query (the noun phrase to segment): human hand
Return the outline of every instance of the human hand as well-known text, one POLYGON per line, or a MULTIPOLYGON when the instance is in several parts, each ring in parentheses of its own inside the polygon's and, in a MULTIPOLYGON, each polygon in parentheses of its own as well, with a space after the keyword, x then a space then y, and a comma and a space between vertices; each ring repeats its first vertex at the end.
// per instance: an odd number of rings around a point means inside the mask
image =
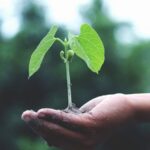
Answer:
POLYGON ((115 94, 113 95, 109 95, 98 97, 90 101, 81 107, 80 109, 83 113, 79 114, 67 113, 63 111, 51 109, 47 108, 41 109, 37 112, 31 111, 25 111, 22 116, 23 120, 24 120, 41 136, 46 140, 49 145, 55 146, 61 148, 65 150, 90 150, 94 149, 97 144, 101 142, 102 143, 109 138, 109 136, 113 134, 118 128, 130 122, 141 120, 148 120, 149 122, 150 117, 145 117, 145 114, 150 113, 150 94, 133 94, 129 95, 119 94, 115 94))

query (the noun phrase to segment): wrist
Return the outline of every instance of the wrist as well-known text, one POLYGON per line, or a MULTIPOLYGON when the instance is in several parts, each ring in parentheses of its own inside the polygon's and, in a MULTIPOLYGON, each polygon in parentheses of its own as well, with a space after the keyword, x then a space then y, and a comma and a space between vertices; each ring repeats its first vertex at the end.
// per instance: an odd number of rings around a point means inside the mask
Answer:
POLYGON ((150 94, 130 94, 132 95, 127 95, 129 101, 134 112, 134 117, 136 121, 140 121, 141 122, 146 121, 150 121, 150 94))

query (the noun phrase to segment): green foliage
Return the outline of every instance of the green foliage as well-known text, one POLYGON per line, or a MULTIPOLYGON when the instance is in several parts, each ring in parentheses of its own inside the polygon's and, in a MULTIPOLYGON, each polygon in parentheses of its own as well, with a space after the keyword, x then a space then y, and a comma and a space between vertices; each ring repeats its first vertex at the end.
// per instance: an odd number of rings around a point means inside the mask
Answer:
POLYGON ((57 26, 52 26, 52 27, 48 33, 42 40, 38 46, 33 53, 30 60, 29 67, 29 77, 30 77, 36 72, 37 72, 40 67, 42 62, 45 55, 49 49, 53 44, 56 39, 54 37, 57 31, 57 26))
POLYGON ((85 61, 90 70, 97 73, 100 69, 104 61, 104 47, 102 42, 100 38, 96 32, 92 27, 87 24, 83 24, 81 27, 80 31, 80 35, 78 36, 69 36, 69 41, 70 46, 75 52, 77 56, 78 56, 85 61))
MULTIPOLYGON (((92 27, 87 24, 83 24, 81 27, 81 32, 79 36, 70 36, 70 33, 69 36, 69 41, 62 41, 61 39, 57 38, 54 37, 57 30, 57 26, 53 26, 49 32, 42 40, 38 46, 33 53, 30 60, 29 67, 29 77, 31 77, 40 67, 44 57, 48 50, 57 39, 62 45, 63 44, 64 46, 69 44, 72 50, 68 50, 68 52, 66 55, 66 59, 70 61, 74 54, 75 53, 79 58, 83 59, 91 71, 98 73, 104 61, 104 47, 102 42, 100 38, 96 32, 92 27)), ((64 52, 63 51, 59 53, 62 59, 63 59, 64 52)))
POLYGON ((57 26, 53 26, 49 32, 43 39, 33 53, 30 60, 29 67, 29 77, 31 77, 40 67, 44 57, 49 48, 50 48, 55 41, 56 40, 61 43, 64 47, 64 51, 60 51, 60 56, 66 65, 66 77, 67 81, 68 99, 68 108, 72 109, 72 104, 71 85, 70 74, 69 63, 74 55, 74 53, 86 62, 87 65, 93 72, 98 73, 104 61, 104 47, 101 40, 95 30, 87 24, 83 24, 81 27, 81 32, 79 36, 70 36, 72 34, 69 34, 69 40, 68 42, 66 38, 65 38, 63 42, 60 38, 56 38, 54 37, 57 30, 57 26), (71 50, 68 48, 72 48, 71 50))
POLYGON ((60 38, 56 38, 54 37, 57 30, 57 26, 53 26, 49 32, 42 40, 37 48, 36 48, 31 57, 29 65, 29 77, 31 77, 40 67, 44 57, 48 50, 56 40, 60 42, 64 47, 64 50, 60 52, 60 56, 66 65, 66 77, 67 81, 68 101, 68 109, 72 109, 73 105, 72 104, 71 85, 69 63, 74 55, 74 51, 75 52, 77 56, 85 61, 87 65, 93 72, 98 73, 104 61, 104 47, 101 40, 95 30, 87 24, 83 24, 81 27, 81 32, 79 36, 70 36, 72 34, 69 34, 69 40, 68 42, 66 38, 65 39, 63 42, 60 38), (68 48, 72 48, 71 50, 68 48))

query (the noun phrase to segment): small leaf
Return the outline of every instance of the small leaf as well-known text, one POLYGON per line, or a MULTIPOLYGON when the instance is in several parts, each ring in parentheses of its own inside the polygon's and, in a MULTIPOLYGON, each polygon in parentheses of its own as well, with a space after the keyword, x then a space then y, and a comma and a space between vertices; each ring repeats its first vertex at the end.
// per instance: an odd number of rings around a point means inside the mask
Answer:
POLYGON ((56 26, 52 26, 50 30, 47 35, 43 38, 35 50, 32 54, 30 59, 29 68, 29 77, 30 77, 36 72, 37 72, 40 67, 42 62, 45 55, 49 49, 53 44, 55 42, 55 38, 54 37, 57 31, 58 27, 56 26))
POLYGON ((104 62, 104 47, 102 42, 99 36, 93 28, 87 24, 83 24, 81 27, 79 36, 76 36, 69 34, 69 44, 72 50, 73 49, 75 53, 78 57, 79 57, 84 60, 90 70, 96 73, 98 73, 101 68, 101 67, 104 62))

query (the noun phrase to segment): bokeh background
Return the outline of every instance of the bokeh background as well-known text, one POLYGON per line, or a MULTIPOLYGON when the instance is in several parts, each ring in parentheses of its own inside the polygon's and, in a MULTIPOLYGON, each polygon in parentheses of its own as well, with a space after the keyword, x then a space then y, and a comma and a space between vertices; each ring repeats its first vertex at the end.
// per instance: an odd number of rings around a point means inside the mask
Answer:
MULTIPOLYGON (((55 44, 47 54, 41 68, 38 73, 28 80, 28 65, 31 54, 41 39, 48 31, 52 24, 57 23, 60 27, 57 36, 63 38, 67 35, 66 30, 68 28, 75 33, 79 33, 79 27, 82 22, 87 22, 92 25, 101 37, 102 41, 104 42, 106 54, 106 60, 99 75, 96 75, 89 71, 84 62, 75 57, 71 65, 71 72, 73 99, 77 106, 79 107, 89 100, 97 96, 113 93, 127 93, 150 92, 150 40, 134 33, 131 22, 119 22, 111 16, 109 9, 105 6, 101 0, 93 0, 86 4, 82 5, 79 9, 80 19, 77 21, 73 21, 68 24, 58 23, 53 16, 49 7, 45 7, 49 4, 43 5, 44 1, 20 0, 14 0, 15 11, 14 15, 15 19, 19 19, 19 27, 17 27, 12 23, 4 26, 4 21, 10 21, 5 17, 5 13, 9 12, 9 3, 6 4, 5 0, 0 0, 0 6, 7 5, 6 10, 0 12, 0 149, 7 150, 56 150, 56 148, 48 148, 45 142, 32 132, 21 119, 20 117, 23 111, 27 109, 31 109, 36 110, 42 107, 50 107, 58 109, 64 109, 67 105, 67 101, 65 72, 65 68, 59 57, 60 45, 55 44)), ((137 124, 139 125, 130 126, 125 128, 115 135, 115 137, 99 148, 100 150, 150 150, 150 124, 137 124)), ((59 10, 55 16, 60 16, 59 10)), ((65 9, 70 6, 66 5, 65 9)), ((74 14, 71 18, 75 18, 74 14)), ((49 1, 51 4, 53 1, 49 1)))

